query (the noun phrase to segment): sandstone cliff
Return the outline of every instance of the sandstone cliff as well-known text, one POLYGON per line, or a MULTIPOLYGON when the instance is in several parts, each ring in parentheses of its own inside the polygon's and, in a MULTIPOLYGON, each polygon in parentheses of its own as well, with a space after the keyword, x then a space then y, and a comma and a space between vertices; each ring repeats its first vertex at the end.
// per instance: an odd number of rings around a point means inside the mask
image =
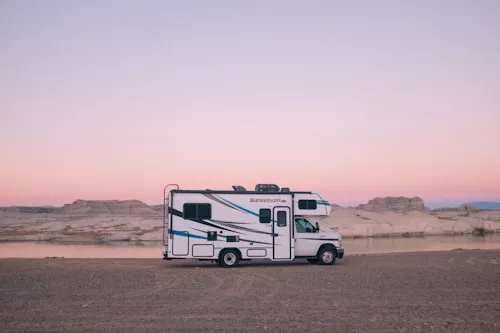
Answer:
POLYGON ((42 207, 22 206, 11 206, 9 207, 0 207, 0 211, 8 212, 21 213, 34 213, 38 214, 47 213, 53 213, 57 212, 58 207, 42 207))
POLYGON ((406 213, 412 211, 416 211, 425 212, 426 208, 423 200, 419 197, 408 198, 406 197, 383 197, 385 198, 376 197, 376 198, 369 200, 367 204, 362 204, 355 208, 359 209, 374 212, 382 212, 389 211, 402 213, 406 213))
POLYGON ((66 204, 58 211, 61 213, 68 213, 70 214, 74 213, 97 214, 116 214, 123 215, 121 214, 144 215, 153 215, 158 214, 150 207, 141 201, 137 200, 77 200, 70 204, 66 204))

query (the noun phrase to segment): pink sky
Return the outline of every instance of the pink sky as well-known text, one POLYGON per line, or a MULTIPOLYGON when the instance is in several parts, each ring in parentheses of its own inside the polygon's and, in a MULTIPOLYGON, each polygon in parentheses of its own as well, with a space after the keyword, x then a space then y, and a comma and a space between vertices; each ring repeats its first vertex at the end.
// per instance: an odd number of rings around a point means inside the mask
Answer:
POLYGON ((235 183, 254 189, 255 183, 274 183, 294 189, 318 191, 328 200, 345 205, 362 203, 376 196, 421 196, 428 204, 500 199, 500 2, 486 0, 474 2, 434 1, 405 2, 387 1, 384 6, 365 0, 362 5, 336 2, 274 2, 243 4, 228 2, 177 4, 172 3, 72 2, 3 2, 0 14, 0 74, 0 133, 2 162, 0 166, 0 205, 59 205, 79 199, 138 199, 152 204, 161 203, 164 185, 177 182, 183 188, 229 189, 235 183))

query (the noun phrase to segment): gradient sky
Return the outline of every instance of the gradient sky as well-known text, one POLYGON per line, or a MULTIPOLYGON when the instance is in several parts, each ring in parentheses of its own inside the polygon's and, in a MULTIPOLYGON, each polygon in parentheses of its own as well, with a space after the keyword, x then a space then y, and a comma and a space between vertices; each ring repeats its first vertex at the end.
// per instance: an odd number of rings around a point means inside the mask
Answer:
POLYGON ((473 200, 500 200, 500 1, 471 0, 407 1, 70 1, 0 1, 0 205, 58 205, 80 199, 138 199, 152 204, 161 203, 164 185, 177 182, 183 188, 229 189, 235 183, 254 189, 255 183, 274 183, 294 189, 318 191, 327 199, 340 204, 358 204, 376 196, 421 196, 428 205, 473 200))

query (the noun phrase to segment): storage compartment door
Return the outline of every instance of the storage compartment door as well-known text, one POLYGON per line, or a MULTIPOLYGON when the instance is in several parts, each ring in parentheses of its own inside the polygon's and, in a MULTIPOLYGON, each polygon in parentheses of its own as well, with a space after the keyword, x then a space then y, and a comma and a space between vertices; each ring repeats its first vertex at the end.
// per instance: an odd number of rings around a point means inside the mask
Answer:
POLYGON ((187 256, 189 253, 189 232, 185 231, 175 231, 173 235, 172 241, 173 253, 174 256, 187 256))

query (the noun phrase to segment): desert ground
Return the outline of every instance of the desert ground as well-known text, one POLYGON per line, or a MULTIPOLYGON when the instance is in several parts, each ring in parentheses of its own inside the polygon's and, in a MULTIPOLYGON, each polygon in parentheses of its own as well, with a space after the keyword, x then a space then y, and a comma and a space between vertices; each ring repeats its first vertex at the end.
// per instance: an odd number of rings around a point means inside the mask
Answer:
POLYGON ((500 332, 500 251, 449 251, 436 252, 349 256, 331 266, 312 265, 300 260, 290 263, 251 262, 232 269, 224 269, 214 264, 189 261, 165 261, 158 259, 0 259, 0 315, 3 332, 271 332, 500 332))
MULTIPOLYGON (((100 201, 94 200, 76 200, 75 202, 59 207, 5 207, 0 209, 0 241, 72 241, 95 242, 127 241, 134 242, 161 241, 163 233, 162 223, 163 206, 150 206, 138 200, 119 201, 115 200, 100 201)), ((388 197, 372 199, 366 204, 355 207, 341 207, 334 204, 330 216, 319 222, 323 229, 339 231, 344 238, 353 237, 373 237, 429 235, 449 235, 479 233, 494 233, 500 231, 500 211, 479 210, 472 207, 465 207, 450 209, 428 210, 420 198, 388 197)))

